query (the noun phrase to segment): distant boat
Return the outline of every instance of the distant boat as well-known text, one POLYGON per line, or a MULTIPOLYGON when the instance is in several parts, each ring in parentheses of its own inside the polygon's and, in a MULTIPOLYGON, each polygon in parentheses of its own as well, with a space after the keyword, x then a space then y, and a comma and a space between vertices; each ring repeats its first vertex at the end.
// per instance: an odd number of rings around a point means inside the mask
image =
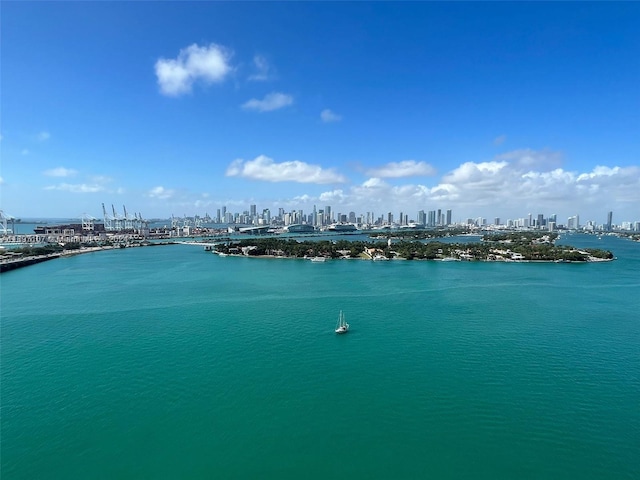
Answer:
POLYGON ((309 258, 311 262, 325 262, 326 258, 324 257, 320 257, 316 256, 316 257, 309 258))
POLYGON ((343 334, 347 333, 349 329, 349 325, 346 321, 342 311, 340 311, 339 318, 336 326, 335 333, 339 334, 343 334))

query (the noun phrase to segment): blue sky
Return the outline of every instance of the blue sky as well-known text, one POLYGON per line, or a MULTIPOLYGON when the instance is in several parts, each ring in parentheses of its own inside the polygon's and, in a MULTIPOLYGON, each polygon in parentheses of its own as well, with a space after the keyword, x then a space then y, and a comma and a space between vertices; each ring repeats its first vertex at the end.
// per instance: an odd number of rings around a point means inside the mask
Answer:
POLYGON ((101 218, 103 203, 141 213, 145 218, 211 214, 224 205, 230 211, 248 211, 250 203, 273 211, 332 206, 335 212, 407 213, 414 219, 418 210, 452 209, 454 220, 476 217, 520 218, 530 213, 557 214, 559 222, 572 215, 602 223, 613 209, 615 222, 640 220, 640 15, 640 3, 522 2, 469 3, 299 2, 6 2, 1 4, 1 209, 16 217, 77 217, 85 212, 101 218))

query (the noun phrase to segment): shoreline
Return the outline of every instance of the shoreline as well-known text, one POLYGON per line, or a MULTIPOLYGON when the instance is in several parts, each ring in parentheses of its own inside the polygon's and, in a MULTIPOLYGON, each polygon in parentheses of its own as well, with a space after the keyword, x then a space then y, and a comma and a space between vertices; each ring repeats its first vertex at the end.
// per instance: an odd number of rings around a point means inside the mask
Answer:
POLYGON ((110 245, 105 246, 85 247, 74 250, 63 250, 65 251, 41 255, 34 255, 26 257, 21 257, 17 258, 13 257, 8 258, 0 257, 0 273, 3 273, 33 265, 58 258, 62 258, 108 250, 114 250, 124 248, 130 248, 177 244, 174 242, 162 242, 160 243, 138 244, 126 246, 110 245))
MULTIPOLYGON (((359 257, 344 257, 334 258, 324 257, 326 260, 318 263, 324 263, 324 261, 355 260, 376 262, 393 261, 407 261, 430 262, 457 262, 470 263, 475 262, 498 263, 544 263, 575 264, 581 264, 610 262, 616 260, 616 257, 608 259, 593 257, 587 260, 582 261, 568 260, 516 260, 504 259, 500 260, 478 259, 454 259, 452 260, 448 258, 422 259, 415 258, 410 260, 405 258, 392 258, 378 259, 359 257)), ((311 261, 313 257, 299 257, 287 256, 265 255, 248 255, 232 253, 224 253, 212 251, 211 253, 221 257, 251 258, 268 259, 277 259, 298 260, 311 261)))

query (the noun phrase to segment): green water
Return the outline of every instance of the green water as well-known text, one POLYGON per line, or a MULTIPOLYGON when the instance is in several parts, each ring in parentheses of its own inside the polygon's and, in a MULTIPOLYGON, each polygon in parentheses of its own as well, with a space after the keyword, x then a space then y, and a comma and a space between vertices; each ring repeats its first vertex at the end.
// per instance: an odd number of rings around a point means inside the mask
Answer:
POLYGON ((164 246, 101 252, 56 260, 7 273, 1 276, 1 478, 63 478, 365 478, 369 479, 458 478, 490 479, 541 478, 617 479, 640 476, 640 243, 584 236, 570 242, 613 249, 619 260, 600 264, 567 264, 327 261, 221 258, 193 246, 164 246), (352 326, 348 335, 336 336, 333 331, 340 309, 352 326))

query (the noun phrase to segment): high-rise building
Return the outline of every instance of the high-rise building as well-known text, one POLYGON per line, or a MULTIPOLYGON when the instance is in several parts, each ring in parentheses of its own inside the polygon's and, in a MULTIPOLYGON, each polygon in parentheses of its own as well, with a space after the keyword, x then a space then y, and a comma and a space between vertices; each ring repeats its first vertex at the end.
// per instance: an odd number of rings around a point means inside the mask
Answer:
POLYGON ((611 231, 612 229, 612 215, 613 215, 612 211, 609 211, 607 217, 606 231, 611 231))
POLYGON ((448 209, 446 213, 446 225, 448 226, 452 224, 452 210, 450 209, 448 209))
POLYGON ((430 227, 432 227, 436 226, 436 211, 434 210, 432 210, 428 212, 428 224, 426 224, 430 227))
POLYGON ((571 230, 574 230, 579 229, 579 216, 577 215, 575 216, 569 217, 567 221, 567 228, 571 230))

